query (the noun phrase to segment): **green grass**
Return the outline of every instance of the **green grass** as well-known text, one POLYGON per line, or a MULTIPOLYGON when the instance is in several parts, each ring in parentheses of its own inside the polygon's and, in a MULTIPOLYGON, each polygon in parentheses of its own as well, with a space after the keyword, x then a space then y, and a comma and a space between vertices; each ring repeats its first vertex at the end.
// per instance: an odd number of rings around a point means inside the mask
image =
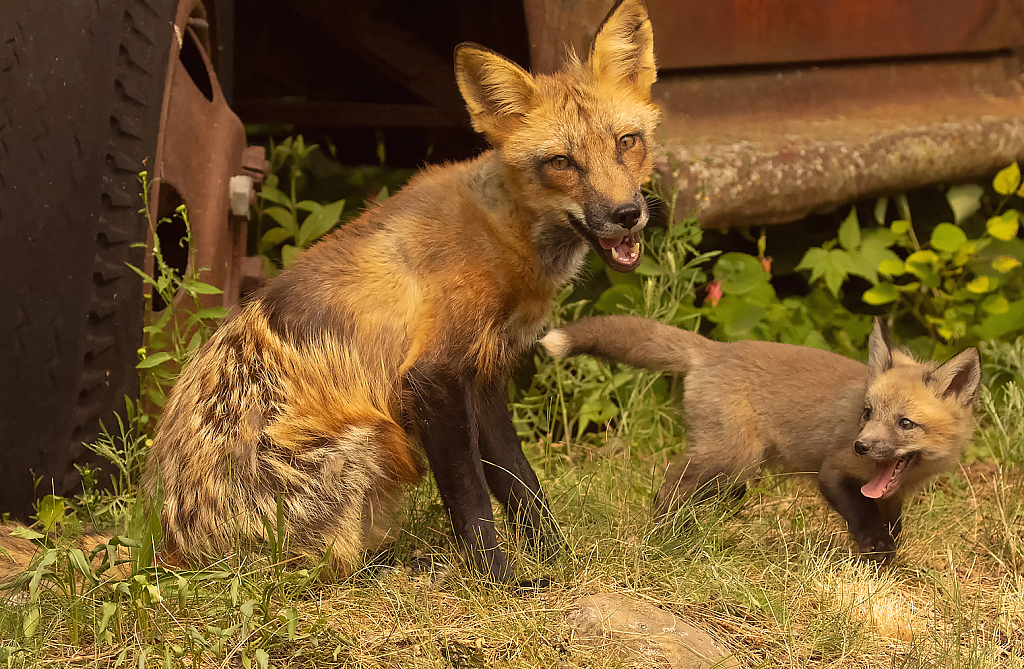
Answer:
MULTIPOLYGON (((320 583, 313 573, 273 562, 272 555, 234 555, 200 572, 153 570, 141 548, 114 548, 118 555, 135 561, 99 574, 64 548, 49 551, 37 582, 4 594, 0 607, 0 666, 339 667, 630 667, 628 657, 591 646, 575 636, 566 619, 575 599, 599 591, 613 591, 655 604, 707 629, 751 667, 1024 667, 1024 469, 1024 435, 1020 413, 1021 389, 999 378, 983 406, 973 462, 939 479, 915 496, 907 508, 904 539, 895 564, 883 569, 857 559, 840 519, 803 478, 765 477, 738 511, 715 503, 690 510, 695 521, 669 531, 655 529, 649 505, 666 457, 681 446, 670 405, 644 403, 642 393, 622 399, 624 411, 609 431, 589 432, 570 442, 527 445, 570 549, 543 563, 513 537, 502 536, 521 577, 548 576, 556 585, 530 594, 486 583, 458 562, 435 490, 429 483, 410 491, 406 524, 394 550, 398 567, 367 567, 341 583, 320 583)), ((138 516, 120 543, 136 546, 147 541, 145 519, 138 516)), ((643 373, 633 387, 641 389, 654 378, 643 373)), ((557 395, 550 407, 560 413, 557 395)))
MULTIPOLYGON (((529 592, 487 583, 460 562, 435 488, 430 481, 408 493, 406 521, 394 547, 394 566, 368 565, 341 583, 323 583, 313 571, 291 565, 271 521, 270 543, 261 554, 238 552, 200 571, 155 570, 151 561, 160 530, 135 498, 135 483, 147 442, 136 411, 93 446, 117 465, 112 494, 92 488, 75 500, 48 498, 40 508, 37 560, 13 587, 0 592, 0 667, 452 667, 648 667, 649 662, 593 646, 575 634, 566 620, 577 598, 600 591, 614 591, 663 608, 707 630, 749 667, 979 668, 1024 666, 1024 340, 984 348, 987 384, 981 396, 978 432, 960 467, 913 496, 906 510, 903 539, 895 563, 883 569, 859 560, 842 522, 804 478, 763 477, 738 510, 722 502, 685 510, 692 522, 661 530, 652 522, 651 503, 665 465, 686 443, 677 408, 678 380, 608 366, 586 358, 557 362, 538 354, 531 387, 514 394, 513 415, 568 547, 544 562, 507 531, 498 511, 499 532, 520 578, 550 577, 552 588, 529 592), (115 539, 81 539, 81 522, 118 528, 115 539)), ((673 324, 696 327, 700 315, 691 307, 695 286, 704 280, 686 227, 677 227, 648 239, 649 266, 634 310, 673 324)), ((573 319, 585 308, 564 292, 555 318, 573 319)))

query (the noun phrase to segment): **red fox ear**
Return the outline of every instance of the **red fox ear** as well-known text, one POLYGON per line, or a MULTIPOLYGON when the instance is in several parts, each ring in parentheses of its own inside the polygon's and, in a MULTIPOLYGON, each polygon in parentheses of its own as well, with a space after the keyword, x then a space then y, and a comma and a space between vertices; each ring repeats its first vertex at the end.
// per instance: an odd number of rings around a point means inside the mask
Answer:
POLYGON ((632 84, 645 99, 650 99, 650 90, 657 77, 654 49, 653 30, 643 0, 620 0, 609 13, 599 29, 590 50, 589 63, 597 78, 632 84))
POLYGON ((933 372, 932 376, 942 398, 956 396, 962 406, 968 406, 974 403, 977 397, 981 378, 981 368, 980 355, 977 348, 972 347, 963 351, 952 358, 933 372))
POLYGON ((869 338, 868 365, 871 376, 876 376, 893 367, 893 346, 888 328, 880 317, 875 317, 872 331, 869 338))
POLYGON ((481 46, 468 42, 457 45, 455 53, 455 70, 457 83, 469 111, 474 129, 487 135, 491 141, 500 140, 535 104, 537 90, 532 76, 516 64, 500 55, 481 46))

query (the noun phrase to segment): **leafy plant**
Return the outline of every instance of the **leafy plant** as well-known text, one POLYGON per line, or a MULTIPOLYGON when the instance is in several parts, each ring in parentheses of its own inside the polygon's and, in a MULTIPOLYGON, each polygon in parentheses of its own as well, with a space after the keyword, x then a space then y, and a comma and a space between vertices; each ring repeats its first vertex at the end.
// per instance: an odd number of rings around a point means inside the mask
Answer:
POLYGON ((954 221, 935 224, 926 238, 918 235, 905 196, 895 200, 902 217, 884 226, 885 199, 877 207, 879 227, 861 229, 855 208, 840 228, 838 239, 808 250, 797 269, 810 269, 812 284, 821 280, 837 298, 841 287, 851 275, 861 276, 872 285, 860 296, 866 305, 887 307, 896 323, 914 321, 931 339, 940 338, 948 349, 979 341, 1017 335, 1024 331, 1024 242, 1018 237, 1020 210, 1006 207, 1021 185, 1020 171, 1016 163, 997 174, 992 186, 999 199, 994 207, 989 204, 981 187, 968 185, 951 188, 946 195, 954 221))
MULTIPOLYGON (((367 202, 381 202, 412 175, 412 170, 387 168, 383 165, 385 156, 383 141, 378 141, 379 166, 343 166, 327 156, 317 144, 307 144, 300 134, 270 146, 270 173, 260 193, 256 210, 256 250, 263 258, 269 274, 292 264, 302 249, 307 248, 333 229, 358 214, 367 202)), ((335 149, 328 144, 328 150, 332 155, 335 149)))
MULTIPOLYGON (((227 315, 227 309, 221 306, 204 307, 200 296, 221 294, 221 289, 200 280, 201 273, 209 269, 196 267, 194 242, 187 209, 182 205, 175 210, 175 217, 183 222, 185 233, 178 243, 189 251, 184 275, 165 260, 159 236, 156 232, 158 226, 170 223, 170 218, 161 219, 152 224, 153 257, 155 278, 132 264, 127 265, 153 289, 148 299, 151 306, 154 293, 168 306, 156 315, 150 310, 149 324, 143 328, 145 345, 139 350, 140 394, 158 410, 166 401, 166 395, 175 380, 179 370, 211 335, 218 320, 227 315), (174 302, 180 294, 188 304, 186 309, 174 302)), ((147 172, 140 172, 139 177, 143 207, 139 212, 148 218, 150 183, 147 172)), ((142 429, 149 427, 156 417, 145 411, 138 418, 142 429)), ((146 247, 146 243, 136 243, 135 247, 146 247)))

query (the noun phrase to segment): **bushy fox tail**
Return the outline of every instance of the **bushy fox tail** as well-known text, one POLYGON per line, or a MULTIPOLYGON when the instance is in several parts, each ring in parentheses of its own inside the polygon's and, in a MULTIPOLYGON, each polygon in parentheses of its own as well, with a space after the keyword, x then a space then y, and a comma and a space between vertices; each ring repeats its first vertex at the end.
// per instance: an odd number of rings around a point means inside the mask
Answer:
POLYGON ((695 333, 670 326, 645 318, 630 316, 603 316, 580 319, 548 333, 539 341, 552 356, 561 357, 585 354, 653 371, 686 373, 694 367, 700 365, 715 343, 695 333))

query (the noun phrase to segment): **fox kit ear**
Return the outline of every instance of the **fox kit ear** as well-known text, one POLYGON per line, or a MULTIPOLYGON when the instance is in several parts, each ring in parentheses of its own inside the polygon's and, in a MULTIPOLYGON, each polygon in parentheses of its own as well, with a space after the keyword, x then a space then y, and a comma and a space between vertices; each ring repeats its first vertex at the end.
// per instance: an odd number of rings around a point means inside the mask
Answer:
POLYGON ((619 0, 606 17, 596 35, 590 51, 589 63, 596 78, 631 84, 645 99, 650 100, 650 90, 657 77, 654 49, 653 32, 646 7, 641 0, 619 0))
POLYGON ((469 111, 474 129, 485 134, 492 141, 499 140, 534 106, 537 90, 532 76, 513 62, 481 46, 468 42, 457 45, 455 53, 455 70, 457 83, 469 111))
POLYGON ((869 340, 868 364, 871 376, 876 376, 893 367, 893 348, 888 328, 880 317, 875 317, 874 324, 869 340))
POLYGON ((972 405, 976 401, 981 379, 981 368, 980 355, 977 348, 971 347, 958 354, 933 372, 932 376, 942 398, 953 396, 957 398, 961 405, 966 406, 972 405))

